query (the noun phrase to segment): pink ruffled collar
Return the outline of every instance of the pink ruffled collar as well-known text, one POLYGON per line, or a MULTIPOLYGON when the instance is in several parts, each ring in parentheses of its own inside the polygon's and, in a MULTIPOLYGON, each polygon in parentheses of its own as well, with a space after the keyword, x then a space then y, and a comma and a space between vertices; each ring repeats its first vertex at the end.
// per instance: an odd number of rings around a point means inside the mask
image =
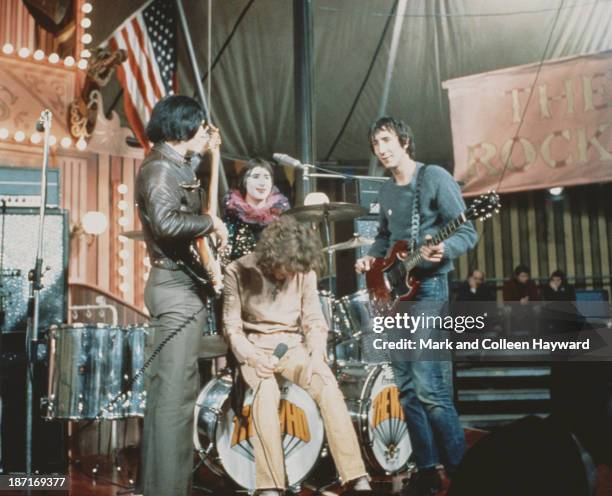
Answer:
POLYGON ((247 223, 255 224, 266 225, 278 219, 281 213, 289 208, 289 204, 287 198, 274 187, 272 191, 264 203, 260 206, 256 207, 247 203, 238 190, 232 190, 227 193, 223 202, 224 211, 225 215, 232 215, 247 223))

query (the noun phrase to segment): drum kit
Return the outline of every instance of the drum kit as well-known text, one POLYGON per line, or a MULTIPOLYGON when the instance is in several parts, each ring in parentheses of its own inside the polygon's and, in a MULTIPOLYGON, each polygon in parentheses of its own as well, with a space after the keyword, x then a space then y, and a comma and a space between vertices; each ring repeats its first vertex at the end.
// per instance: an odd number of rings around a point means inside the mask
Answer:
MULTIPOLYGON (((70 324, 50 328, 48 340, 50 362, 48 397, 43 405, 43 414, 47 419, 76 420, 115 420, 143 416, 147 398, 141 370, 145 362, 145 344, 149 330, 145 324, 124 328, 102 324, 70 324)), ((328 358, 343 393, 362 448, 362 454, 372 473, 395 474, 405 469, 412 452, 410 441, 391 366, 387 363, 368 363, 362 359, 361 337, 371 330, 371 312, 368 293, 365 289, 338 299, 329 288, 318 293, 322 309, 329 326, 328 358)), ((198 396, 194 412, 195 420, 193 442, 200 462, 217 475, 230 478, 238 485, 249 490, 255 488, 255 467, 253 450, 250 438, 254 433, 249 413, 252 397, 247 394, 242 412, 248 419, 247 425, 239 423, 229 405, 229 398, 232 382, 228 371, 222 370, 205 385, 198 396)), ((325 448, 323 421, 313 399, 296 384, 282 379, 279 383, 281 394, 279 410, 287 476, 290 487, 298 487, 316 466, 325 448)), ((324 251, 331 257, 336 252, 371 245, 373 240, 357 236, 345 242, 329 244, 330 223, 340 220, 351 220, 366 213, 358 204, 328 203, 294 208, 285 213, 303 222, 323 223, 327 242, 324 251)), ((209 316, 203 331, 201 358, 212 359, 225 355, 227 347, 213 310, 214 302, 208 300, 209 316)), ((127 233, 132 239, 139 239, 139 233, 127 233)))
MULTIPOLYGON (((319 291, 319 298, 324 315, 329 327, 328 358, 342 391, 362 449, 362 454, 372 473, 395 474, 407 468, 412 449, 392 369, 389 363, 367 363, 362 356, 362 336, 372 330, 372 312, 367 290, 360 290, 353 294, 337 298, 330 288, 319 291)), ((202 463, 218 476, 231 478, 238 486, 251 490, 255 488, 255 466, 252 446, 248 439, 254 434, 249 414, 252 396, 246 395, 243 413, 248 419, 247 426, 240 424, 229 406, 229 397, 232 384, 229 374, 222 372, 202 389, 195 406, 194 444, 202 463)), ((325 448, 323 422, 314 400, 297 385, 285 380, 280 380, 281 399, 279 409, 288 484, 297 488, 316 467, 325 448)), ((301 206, 284 212, 302 222, 323 223, 327 247, 323 249, 330 257, 337 251, 354 249, 372 244, 374 240, 356 236, 346 242, 329 244, 330 223, 341 220, 351 220, 366 213, 362 206, 345 203, 327 203, 320 205, 301 206)))
POLYGON ((83 324, 77 323, 51 327, 48 334, 49 371, 48 396, 42 400, 42 414, 47 419, 70 420, 115 420, 133 417, 143 417, 146 400, 146 394, 143 377, 139 372, 145 363, 145 341, 149 331, 146 324, 121 327, 104 324, 83 324))

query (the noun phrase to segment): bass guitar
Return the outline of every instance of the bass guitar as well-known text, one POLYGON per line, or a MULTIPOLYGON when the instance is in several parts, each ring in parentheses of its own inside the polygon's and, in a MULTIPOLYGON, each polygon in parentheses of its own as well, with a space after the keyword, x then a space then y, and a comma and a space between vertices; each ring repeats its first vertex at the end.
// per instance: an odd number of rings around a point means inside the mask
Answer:
POLYGON ((452 235, 464 224, 469 221, 478 219, 483 221, 492 217, 493 213, 497 213, 501 207, 499 196, 493 191, 475 199, 470 206, 459 216, 447 224, 432 237, 432 239, 420 245, 411 254, 408 240, 397 241, 386 258, 375 258, 369 271, 366 272, 366 283, 370 296, 370 300, 377 305, 382 305, 387 308, 393 308, 398 301, 412 301, 420 286, 420 282, 414 271, 424 259, 420 253, 420 247, 424 245, 435 245, 441 243, 452 235))
MULTIPOLYGON (((223 290, 223 278, 222 267, 210 236, 206 235, 198 240, 198 249, 201 260, 208 277, 209 283, 213 290, 216 296, 220 296, 223 290)), ((218 148, 211 152, 211 172, 209 184, 209 189, 208 204, 206 209, 206 213, 212 216, 217 216, 218 212, 218 191, 220 158, 220 152, 218 148)))

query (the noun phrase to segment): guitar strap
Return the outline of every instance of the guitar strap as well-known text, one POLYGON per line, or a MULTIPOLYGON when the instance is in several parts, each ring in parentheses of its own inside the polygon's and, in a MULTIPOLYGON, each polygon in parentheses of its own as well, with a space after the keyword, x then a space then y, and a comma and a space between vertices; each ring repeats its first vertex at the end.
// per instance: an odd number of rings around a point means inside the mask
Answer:
POLYGON ((423 164, 420 168, 417 175, 415 190, 413 201, 411 220, 411 231, 409 249, 409 254, 411 255, 416 251, 420 225, 420 204, 421 188, 424 172, 428 164, 423 164))

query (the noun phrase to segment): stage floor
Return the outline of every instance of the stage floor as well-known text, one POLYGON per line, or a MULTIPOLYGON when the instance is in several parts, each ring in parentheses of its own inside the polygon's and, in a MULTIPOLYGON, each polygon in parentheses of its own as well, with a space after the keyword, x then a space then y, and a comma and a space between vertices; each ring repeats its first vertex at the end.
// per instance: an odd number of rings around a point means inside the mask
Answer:
MULTIPOLYGON (((70 489, 66 491, 31 492, 32 495, 40 494, 47 496, 114 496, 129 495, 130 480, 136 475, 138 463, 138 451, 133 448, 122 450, 119 462, 122 470, 117 470, 112 459, 100 457, 88 457, 71 464, 67 471, 70 482, 70 489), (98 463, 97 477, 93 478, 93 470, 98 463)), ((217 476, 202 466, 196 474, 192 496, 204 496, 208 495, 223 496, 243 495, 247 494, 244 490, 238 491, 232 483, 217 476), (207 489, 198 489, 199 485, 207 489)), ((335 475, 333 464, 330 459, 323 459, 304 484, 299 496, 336 495, 342 492, 338 483, 323 490, 316 490, 332 481, 335 475)), ((598 470, 598 488, 595 496, 612 496, 612 468, 600 466, 598 470)), ((395 476, 395 482, 391 476, 379 476, 373 478, 373 488, 380 494, 393 494, 393 487, 400 487, 401 476, 395 476)), ((468 446, 472 445, 486 433, 485 431, 465 429, 468 446)), ((19 496, 26 495, 26 491, 0 491, 0 496, 19 496)), ((447 491, 442 491, 435 496, 445 496, 447 491)))

